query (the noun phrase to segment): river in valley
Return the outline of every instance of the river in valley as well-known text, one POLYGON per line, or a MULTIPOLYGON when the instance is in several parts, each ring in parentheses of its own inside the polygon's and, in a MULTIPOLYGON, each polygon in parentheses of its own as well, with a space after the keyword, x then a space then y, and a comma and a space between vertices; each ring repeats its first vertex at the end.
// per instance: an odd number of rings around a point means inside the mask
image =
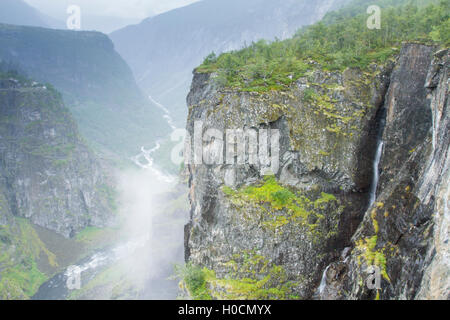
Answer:
MULTIPOLYGON (((121 207, 120 211, 125 218, 121 234, 125 232, 127 240, 120 240, 115 244, 111 244, 106 248, 96 250, 73 265, 58 273, 42 284, 32 299, 39 300, 130 298, 135 299, 176 299, 178 292, 178 285, 176 280, 170 279, 173 274, 173 268, 175 264, 183 263, 184 255, 183 241, 184 227, 188 216, 187 191, 183 185, 178 182, 178 177, 164 173, 156 167, 153 155, 161 147, 161 141, 156 141, 154 147, 148 150, 141 146, 140 153, 130 160, 139 168, 126 172, 120 172, 118 180, 121 207), (115 287, 114 292, 118 286, 113 282, 120 282, 124 278, 137 288, 132 296, 115 292, 114 294, 105 291, 105 287, 115 287), (115 273, 114 267, 119 265, 125 266, 125 273, 104 281, 105 274, 115 273)), ((174 129, 173 123, 169 113, 166 108, 149 98, 166 113, 164 117, 170 127, 174 129)))

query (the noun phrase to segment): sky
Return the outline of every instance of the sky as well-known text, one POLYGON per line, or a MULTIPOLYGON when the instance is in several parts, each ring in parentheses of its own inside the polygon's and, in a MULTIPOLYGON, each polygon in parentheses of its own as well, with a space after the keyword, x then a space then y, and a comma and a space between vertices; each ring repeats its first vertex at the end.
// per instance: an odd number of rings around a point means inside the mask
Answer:
MULTIPOLYGON (((47 15, 62 21, 69 15, 65 12, 70 5, 78 5, 81 10, 81 20, 85 17, 84 21, 88 24, 87 28, 107 32, 120 28, 128 24, 137 23, 143 19, 180 7, 199 1, 200 0, 24 0, 30 5, 47 15), (98 17, 94 20, 92 17, 98 17)), ((82 29, 85 29, 82 22, 82 29)))

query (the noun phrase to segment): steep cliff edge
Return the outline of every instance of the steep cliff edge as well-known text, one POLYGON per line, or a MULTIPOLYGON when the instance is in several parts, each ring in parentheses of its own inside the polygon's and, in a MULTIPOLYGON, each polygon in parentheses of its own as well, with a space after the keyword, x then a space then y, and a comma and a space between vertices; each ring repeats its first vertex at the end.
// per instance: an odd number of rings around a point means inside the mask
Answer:
POLYGON ((61 95, 50 86, 38 83, 11 72, 0 72, 0 299, 29 299, 45 280, 60 268, 66 266, 80 255, 83 249, 82 245, 66 238, 74 236, 77 232, 89 226, 105 227, 114 221, 114 195, 110 179, 105 173, 105 169, 79 136, 77 127, 68 110, 63 104, 61 95))
POLYGON ((7 77, 0 79, 0 183, 2 202, 0 220, 2 224, 13 216, 27 218, 32 222, 68 237, 87 226, 105 226, 112 212, 111 190, 104 172, 96 158, 80 138, 77 127, 70 114, 64 105, 60 94, 52 88, 30 81, 7 77))
MULTIPOLYGON (((257 130, 269 129, 269 137, 276 137, 274 129, 280 132, 280 166, 273 176, 263 177, 259 165, 248 165, 248 143, 245 150, 246 158, 245 164, 200 165, 193 162, 189 165, 191 196, 191 221, 185 232, 186 261, 203 268, 209 294, 215 298, 305 298, 364 299, 373 298, 394 299, 422 297, 447 297, 448 293, 448 175, 448 51, 437 52, 432 63, 433 47, 417 44, 406 44, 394 58, 382 64, 373 64, 365 71, 351 67, 342 72, 328 72, 312 63, 307 74, 291 84, 287 90, 258 93, 225 88, 218 85, 214 74, 195 74, 188 100, 189 112, 187 129, 194 138, 196 123, 202 122, 204 131, 210 127, 223 132, 227 129, 257 130), (365 284, 368 266, 378 266, 382 280, 381 290, 369 290, 365 284), (381 137, 383 142, 378 189, 374 184, 374 162, 381 137), (378 197, 372 206, 371 195, 376 189, 378 197)), ((204 148, 211 150, 214 140, 205 139, 204 148)))
POLYGON ((448 49, 436 52, 430 66, 430 47, 409 46, 404 49, 405 56, 400 59, 398 68, 393 75, 393 82, 386 101, 387 114, 387 127, 383 138, 386 142, 380 169, 382 183, 374 206, 367 211, 360 227, 353 238, 354 249, 345 261, 332 264, 327 276, 327 286, 323 293, 323 298, 342 297, 348 298, 419 299, 449 299, 449 274, 448 247, 449 166, 449 130, 448 85, 449 55, 448 49), (383 280, 378 290, 369 291, 363 283, 369 265, 374 265, 380 268, 383 280))
POLYGON ((408 45, 403 48, 401 57, 393 74, 385 106, 387 110, 386 127, 383 137, 385 145, 380 166, 380 183, 376 200, 373 206, 367 210, 362 223, 352 240, 354 249, 340 261, 332 264, 326 276, 327 285, 322 292, 322 298, 368 298, 395 299, 432 298, 448 299, 449 289, 448 247, 447 240, 449 232, 446 222, 448 218, 448 153, 449 149, 448 122, 448 50, 438 51, 431 63, 433 48, 417 45, 408 45), (365 281, 367 270, 370 265, 379 267, 382 277, 381 285, 378 290, 368 290, 365 281))
MULTIPOLYGON (((274 277, 269 268, 277 269, 277 275, 286 280, 276 284, 280 292, 273 297, 268 287, 259 297, 285 298, 292 296, 311 298, 321 278, 321 270, 347 246, 368 203, 372 172, 372 163, 380 119, 380 110, 389 81, 389 75, 393 62, 389 61, 383 66, 372 65, 370 73, 351 68, 343 72, 328 72, 313 64, 309 73, 295 82, 287 91, 273 91, 266 93, 243 92, 216 87, 214 75, 195 74, 191 92, 188 98, 189 111, 188 130, 193 137, 195 122, 202 121, 205 128, 215 128, 223 132, 227 129, 277 129, 280 133, 280 165, 274 178, 263 178, 259 165, 224 165, 218 166, 190 165, 191 182, 192 220, 186 234, 188 261, 214 270, 218 278, 223 279, 232 275, 236 279, 254 278, 255 286, 265 276, 274 277), (267 270, 258 273, 258 267, 267 270)), ((230 297, 240 297, 239 289, 235 288, 230 297)))
POLYGON ((186 118, 185 100, 191 80, 191 71, 201 62, 204 57, 213 51, 217 53, 239 49, 247 43, 261 39, 284 39, 291 36, 302 26, 311 24, 321 19, 327 11, 338 8, 348 0, 317 0, 312 2, 304 0, 211 0, 198 2, 143 20, 140 24, 128 26, 109 35, 114 42, 118 51, 131 67, 141 88, 169 109, 177 125, 184 125, 186 118))

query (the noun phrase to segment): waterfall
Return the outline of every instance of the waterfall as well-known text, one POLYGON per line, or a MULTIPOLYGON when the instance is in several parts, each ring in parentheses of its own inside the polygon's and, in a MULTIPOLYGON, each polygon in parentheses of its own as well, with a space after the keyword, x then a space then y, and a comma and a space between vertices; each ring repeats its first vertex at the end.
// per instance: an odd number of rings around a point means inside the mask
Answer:
POLYGON ((326 285, 327 272, 331 265, 331 264, 327 266, 324 271, 323 274, 321 281, 321 282, 318 289, 320 295, 321 293, 322 295, 323 290, 325 289, 326 285))
POLYGON ((376 199, 377 193, 377 189, 379 181, 379 167, 383 151, 384 144, 383 139, 383 135, 386 123, 386 107, 382 107, 377 111, 376 118, 376 151, 374 159, 372 164, 373 170, 372 180, 369 193, 369 209, 373 205, 376 199))
POLYGON ((369 207, 371 207, 374 203, 376 199, 376 196, 377 188, 379 180, 379 162, 380 164, 383 148, 384 143, 380 140, 378 143, 378 145, 375 157, 373 164, 373 177, 371 186, 370 191, 370 196, 369 207))

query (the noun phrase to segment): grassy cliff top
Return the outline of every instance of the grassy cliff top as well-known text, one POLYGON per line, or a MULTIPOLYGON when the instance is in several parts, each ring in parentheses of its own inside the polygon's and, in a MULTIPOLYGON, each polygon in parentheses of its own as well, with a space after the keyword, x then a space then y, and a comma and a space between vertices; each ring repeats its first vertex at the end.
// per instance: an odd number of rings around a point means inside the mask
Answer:
POLYGON ((450 0, 432 1, 421 1, 419 6, 413 1, 399 1, 388 0, 378 1, 381 8, 381 29, 368 29, 367 22, 369 15, 365 12, 370 4, 367 0, 357 0, 344 9, 327 15, 321 22, 299 30, 293 38, 281 41, 268 42, 261 40, 241 50, 222 54, 218 57, 213 53, 206 57, 202 65, 195 70, 200 73, 218 73, 217 81, 222 85, 247 91, 265 91, 275 89, 282 89, 306 74, 310 70, 318 67, 330 71, 341 71, 349 67, 365 68, 372 63, 382 63, 398 51, 398 47, 404 41, 416 41, 445 46, 450 44, 450 0))

